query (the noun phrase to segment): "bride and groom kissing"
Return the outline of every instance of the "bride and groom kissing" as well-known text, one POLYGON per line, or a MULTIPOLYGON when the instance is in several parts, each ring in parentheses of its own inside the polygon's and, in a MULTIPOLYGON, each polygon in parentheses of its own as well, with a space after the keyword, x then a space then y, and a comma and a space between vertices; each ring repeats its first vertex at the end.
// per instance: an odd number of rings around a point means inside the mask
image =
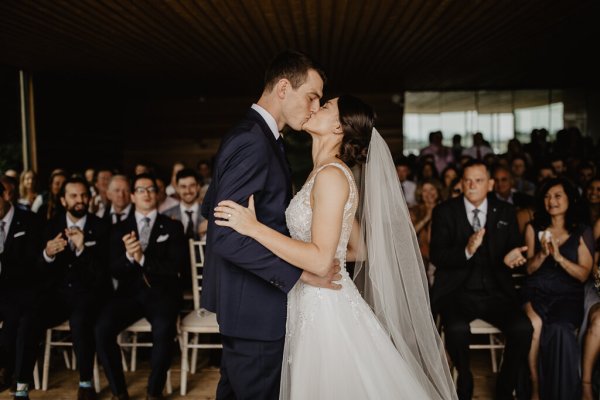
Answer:
POLYGON ((266 71, 264 89, 259 100, 223 139, 214 164, 213 179, 203 205, 203 212, 209 221, 202 295, 202 307, 217 314, 223 345, 221 376, 216 399, 456 399, 443 347, 431 316, 424 269, 389 150, 374 126, 374 113, 370 106, 347 94, 330 100, 320 107, 326 75, 308 56, 294 51, 284 51, 274 58, 266 71), (314 168, 301 190, 292 198, 291 177, 280 132, 286 127, 311 134, 314 168), (357 286, 344 268, 346 260, 358 263, 357 286), (362 170, 361 188, 357 187, 350 169, 357 164, 362 170))

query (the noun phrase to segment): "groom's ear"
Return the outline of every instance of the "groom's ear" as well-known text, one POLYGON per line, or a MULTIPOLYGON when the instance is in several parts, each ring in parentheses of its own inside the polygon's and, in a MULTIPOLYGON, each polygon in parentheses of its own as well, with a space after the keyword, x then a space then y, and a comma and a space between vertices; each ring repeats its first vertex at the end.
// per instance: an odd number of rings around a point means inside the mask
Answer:
POLYGON ((290 82, 286 79, 280 79, 276 85, 275 88, 278 97, 282 99, 285 97, 287 89, 288 91, 290 84, 290 82))

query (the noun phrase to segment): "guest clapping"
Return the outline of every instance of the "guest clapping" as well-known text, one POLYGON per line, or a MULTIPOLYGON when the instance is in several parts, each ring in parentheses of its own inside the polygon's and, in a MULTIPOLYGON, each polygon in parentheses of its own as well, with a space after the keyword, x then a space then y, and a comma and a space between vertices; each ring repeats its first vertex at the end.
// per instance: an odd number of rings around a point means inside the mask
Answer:
POLYGON ((591 229, 581 223, 581 214, 578 209, 578 192, 565 178, 553 178, 544 182, 539 192, 533 222, 526 227, 525 237, 528 248, 526 268, 528 275, 522 290, 525 311, 532 323, 534 330, 529 356, 529 363, 532 386, 532 398, 555 399, 577 398, 580 388, 579 368, 580 352, 574 332, 581 325, 583 314, 583 284, 588 277, 592 266, 592 257, 593 241, 591 229))

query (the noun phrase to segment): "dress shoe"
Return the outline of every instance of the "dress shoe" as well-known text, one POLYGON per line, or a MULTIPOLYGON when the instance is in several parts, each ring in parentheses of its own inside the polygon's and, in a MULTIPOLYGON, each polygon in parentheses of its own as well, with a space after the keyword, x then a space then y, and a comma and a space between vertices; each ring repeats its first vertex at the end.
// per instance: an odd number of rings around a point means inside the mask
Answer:
POLYGON ((121 394, 112 396, 111 400, 130 400, 128 393, 125 393, 121 394))
POLYGON ((13 398, 13 400, 30 400, 29 396, 28 395, 26 396, 16 396, 16 394, 13 398))
POLYGON ((91 387, 79 387, 78 389, 77 396, 77 400, 97 400, 97 395, 95 391, 95 388, 91 387))

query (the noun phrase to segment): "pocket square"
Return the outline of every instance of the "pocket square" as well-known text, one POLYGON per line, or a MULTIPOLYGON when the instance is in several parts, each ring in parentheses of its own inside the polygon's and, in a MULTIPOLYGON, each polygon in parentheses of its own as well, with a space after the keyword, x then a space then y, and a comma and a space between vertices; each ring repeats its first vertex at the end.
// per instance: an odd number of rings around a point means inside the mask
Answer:
POLYGON ((156 242, 158 243, 166 241, 169 237, 169 234, 163 234, 165 235, 161 235, 157 238, 156 242))
POLYGON ((85 241, 84 246, 89 247, 94 246, 96 245, 96 241, 89 241, 87 242, 86 243, 85 241))
POLYGON ((501 228, 505 226, 508 226, 508 222, 501 220, 500 219, 497 223, 497 228, 501 228))
POLYGON ((22 232, 18 232, 13 235, 14 239, 15 238, 25 235, 27 233, 24 231, 20 231, 22 232))

